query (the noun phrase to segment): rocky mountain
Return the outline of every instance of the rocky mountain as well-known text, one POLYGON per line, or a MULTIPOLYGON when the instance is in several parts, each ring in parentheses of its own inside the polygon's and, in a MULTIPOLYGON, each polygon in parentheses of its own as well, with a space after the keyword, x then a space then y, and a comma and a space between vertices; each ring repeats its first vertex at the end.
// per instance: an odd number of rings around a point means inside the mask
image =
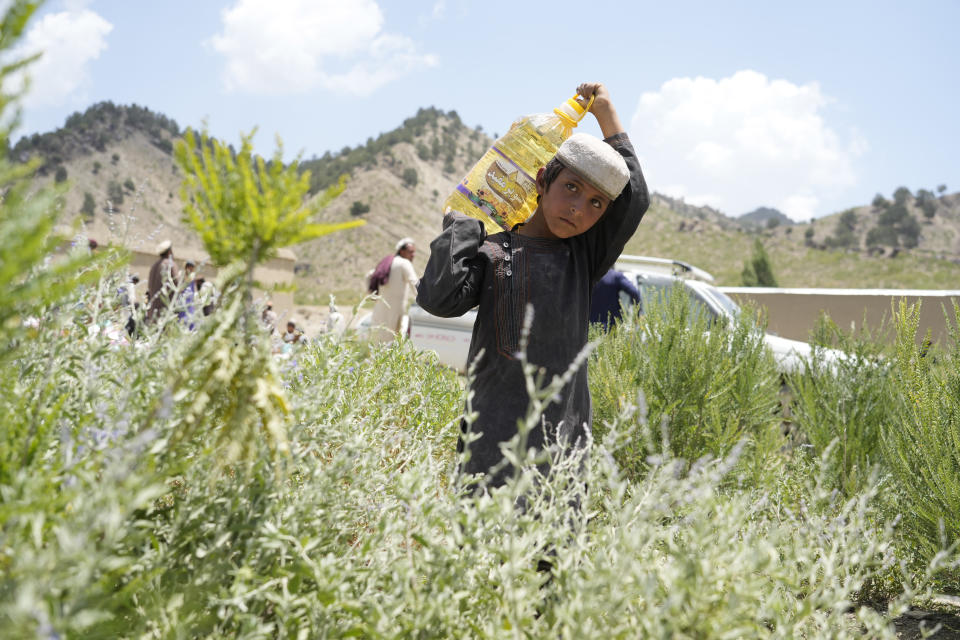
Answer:
MULTIPOLYGON (((813 224, 749 225, 715 210, 654 193, 649 213, 626 251, 689 261, 714 273, 721 284, 735 285, 756 237, 768 247, 778 280, 785 286, 868 286, 955 287, 960 280, 960 194, 945 194, 945 187, 937 192, 898 190, 889 201, 880 195, 870 204, 816 220, 813 224)), ((402 237, 411 236, 420 248, 414 265, 421 271, 429 253, 429 242, 440 230, 444 198, 493 141, 482 130, 465 125, 456 113, 432 108, 422 109, 393 130, 368 139, 364 144, 304 160, 300 165, 311 172, 311 190, 316 194, 345 173, 350 176, 345 192, 318 216, 325 221, 364 219, 367 225, 331 235, 294 248, 297 258, 298 303, 325 304, 332 292, 341 304, 351 304, 363 297, 363 277, 402 237)), ((89 234, 100 241, 150 250, 161 238, 171 238, 177 246, 200 252, 201 242, 181 223, 180 176, 170 152, 182 132, 175 121, 140 106, 119 106, 105 101, 71 116, 59 130, 23 138, 11 149, 15 159, 40 158, 38 182, 69 182, 63 214, 64 222, 78 218, 87 224, 89 234)), ((775 209, 746 214, 759 219, 778 219, 775 209)))
POLYGON ((788 226, 794 222, 787 216, 775 208, 767 207, 760 207, 752 211, 741 215, 737 219, 742 225, 758 228, 772 227, 783 224, 788 226))
POLYGON ((37 173, 37 182, 68 182, 70 186, 65 199, 62 222, 67 223, 78 218, 86 225, 88 234, 102 242, 109 242, 133 248, 151 248, 162 238, 169 238, 178 246, 201 250, 199 239, 181 224, 180 177, 172 157, 173 144, 182 132, 173 120, 139 106, 120 106, 104 101, 70 116, 63 127, 51 132, 22 137, 11 150, 12 157, 23 162, 35 158, 41 163, 37 173))

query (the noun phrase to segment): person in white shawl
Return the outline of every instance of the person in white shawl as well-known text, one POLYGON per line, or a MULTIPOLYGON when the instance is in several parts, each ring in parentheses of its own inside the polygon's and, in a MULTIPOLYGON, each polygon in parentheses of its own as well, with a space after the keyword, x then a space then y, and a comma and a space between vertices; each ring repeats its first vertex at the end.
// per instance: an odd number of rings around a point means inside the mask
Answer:
POLYGON ((378 293, 379 297, 373 309, 371 320, 371 340, 375 342, 389 342, 395 339, 400 332, 410 293, 416 294, 418 279, 412 263, 416 250, 414 241, 408 237, 402 239, 396 244, 395 253, 389 260, 389 266, 387 270, 388 259, 384 259, 376 269, 368 274, 368 287, 371 292, 378 293))

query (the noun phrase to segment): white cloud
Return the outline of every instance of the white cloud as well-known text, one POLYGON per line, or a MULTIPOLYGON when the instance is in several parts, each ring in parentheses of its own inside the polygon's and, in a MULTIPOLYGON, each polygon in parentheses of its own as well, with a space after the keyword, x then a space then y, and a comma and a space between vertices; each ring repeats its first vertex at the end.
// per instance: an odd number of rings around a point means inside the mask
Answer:
MULTIPOLYGON (((11 54, 14 59, 42 53, 40 59, 27 67, 26 74, 30 79, 30 88, 24 100, 26 107, 60 105, 72 94, 83 87, 89 80, 89 66, 107 47, 106 38, 114 26, 96 13, 77 3, 70 3, 65 11, 44 15, 28 31, 23 40, 11 54)), ((22 87, 24 79, 21 75, 11 79, 11 89, 22 87)))
POLYGON ((415 43, 407 37, 383 32, 383 14, 374 0, 238 0, 234 5, 222 12, 222 31, 210 39, 211 46, 225 57, 224 83, 228 89, 263 94, 287 94, 307 91, 319 87, 366 96, 383 85, 418 69, 438 64, 435 56, 419 52, 415 43))
POLYGON ((631 122, 631 135, 643 152, 651 189, 664 192, 658 182, 669 185, 670 195, 683 197, 689 202, 708 204, 736 216, 759 206, 775 206, 796 221, 828 212, 816 209, 825 195, 834 195, 856 184, 855 159, 867 149, 866 142, 857 135, 845 143, 823 119, 823 111, 829 100, 815 83, 797 85, 785 80, 771 80, 758 72, 745 70, 719 80, 704 78, 675 78, 664 83, 658 91, 642 94, 631 122))

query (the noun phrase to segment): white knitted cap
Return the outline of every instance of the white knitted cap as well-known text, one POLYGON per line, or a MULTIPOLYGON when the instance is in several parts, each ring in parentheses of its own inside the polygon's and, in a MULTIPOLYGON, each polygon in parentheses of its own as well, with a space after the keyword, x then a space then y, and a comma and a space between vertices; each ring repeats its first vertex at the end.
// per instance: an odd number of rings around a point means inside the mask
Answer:
POLYGON ((172 247, 172 243, 169 239, 163 241, 156 246, 155 253, 160 256, 172 247))
POLYGON ((564 142, 557 151, 556 156, 565 166, 585 179, 612 200, 617 198, 629 180, 629 171, 623 157, 607 143, 586 133, 576 133, 564 142))
POLYGON ((405 237, 398 241, 395 247, 395 251, 398 252, 402 249, 409 244, 415 244, 413 239, 409 237, 405 237))

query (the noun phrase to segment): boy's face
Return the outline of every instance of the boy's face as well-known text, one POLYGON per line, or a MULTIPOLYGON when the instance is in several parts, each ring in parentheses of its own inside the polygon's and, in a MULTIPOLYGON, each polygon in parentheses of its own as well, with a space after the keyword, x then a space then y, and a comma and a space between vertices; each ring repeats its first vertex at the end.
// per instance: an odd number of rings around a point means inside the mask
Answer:
POLYGON ((537 177, 537 190, 541 197, 540 206, 547 230, 557 239, 569 238, 580 234, 590 229, 601 217, 606 210, 610 202, 609 198, 587 181, 565 166, 548 188, 544 186, 543 176, 544 168, 539 171, 537 177))

